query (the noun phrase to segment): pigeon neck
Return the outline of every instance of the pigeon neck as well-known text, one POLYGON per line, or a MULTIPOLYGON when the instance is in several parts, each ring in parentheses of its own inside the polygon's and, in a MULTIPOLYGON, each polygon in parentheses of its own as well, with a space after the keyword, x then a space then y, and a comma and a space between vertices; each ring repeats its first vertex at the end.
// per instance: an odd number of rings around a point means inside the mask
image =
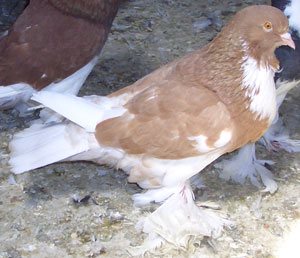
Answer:
POLYGON ((223 103, 227 104, 227 107, 230 112, 235 113, 239 110, 245 110, 254 115, 254 119, 262 121, 266 120, 269 123, 273 120, 276 113, 276 96, 274 80, 274 76, 275 70, 270 60, 258 59, 252 56, 250 51, 238 40, 232 40, 232 38, 236 39, 236 37, 218 37, 203 49, 206 62, 198 65, 204 72, 200 71, 198 78, 207 78, 205 84, 214 91, 215 91, 223 103))
POLYGON ((242 69, 243 73, 242 88, 245 92, 245 96, 250 100, 247 108, 260 120, 264 119, 268 119, 272 122, 275 117, 276 111, 276 93, 274 79, 274 69, 264 66, 260 66, 256 60, 248 56, 244 56, 243 60, 242 69))
POLYGON ((255 60, 259 68, 264 68, 269 70, 273 70, 274 72, 279 70, 280 68, 279 62, 274 53, 276 49, 273 49, 269 48, 269 49, 258 46, 254 44, 250 45, 245 41, 241 38, 242 45, 243 49, 243 59, 250 57, 255 60))

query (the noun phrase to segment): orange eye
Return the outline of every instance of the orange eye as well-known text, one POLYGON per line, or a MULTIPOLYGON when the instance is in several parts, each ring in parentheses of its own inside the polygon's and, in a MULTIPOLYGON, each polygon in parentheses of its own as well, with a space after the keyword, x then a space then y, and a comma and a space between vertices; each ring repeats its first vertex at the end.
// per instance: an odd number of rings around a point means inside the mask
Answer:
POLYGON ((264 29, 267 31, 271 31, 272 29, 272 24, 270 22, 266 22, 264 25, 264 29))

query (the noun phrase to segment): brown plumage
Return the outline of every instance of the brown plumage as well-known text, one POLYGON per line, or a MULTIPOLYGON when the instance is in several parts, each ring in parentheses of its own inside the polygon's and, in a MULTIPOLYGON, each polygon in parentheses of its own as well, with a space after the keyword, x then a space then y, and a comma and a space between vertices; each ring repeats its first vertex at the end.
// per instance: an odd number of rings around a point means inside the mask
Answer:
MULTIPOLYGON (((288 132, 284 127, 278 111, 287 93, 296 86, 300 84, 300 20, 298 18, 300 7, 300 1, 296 0, 272 0, 272 6, 277 7, 287 15, 290 22, 290 30, 296 46, 295 50, 285 46, 276 49, 275 54, 280 62, 280 72, 275 74, 277 111, 276 119, 274 119, 273 123, 268 130, 260 140, 260 143, 263 143, 269 151, 277 151, 280 149, 289 152, 300 152, 300 140, 290 139, 288 132)), ((254 143, 249 143, 239 150, 238 154, 227 160, 223 160, 214 166, 220 169, 220 177, 227 180, 232 180, 241 184, 245 183, 247 178, 253 183, 257 187, 265 187, 264 191, 274 193, 278 188, 272 172, 266 168, 265 164, 273 165, 273 161, 260 160, 256 158, 254 143)))
MULTIPOLYGON (((241 66, 243 56, 248 55, 255 59, 263 66, 267 66, 271 69, 278 69, 278 62, 274 54, 275 48, 282 44, 278 35, 288 31, 288 20, 271 20, 276 31, 272 37, 262 29, 258 31, 251 23, 264 24, 264 21, 269 21, 274 13, 270 13, 268 17, 262 17, 260 12, 250 19, 246 12, 252 12, 250 7, 238 14, 209 45, 167 65, 152 73, 143 79, 128 87, 111 95, 113 97, 123 94, 131 94, 135 96, 125 105, 129 115, 114 118, 103 122, 98 125, 96 131, 96 137, 101 144, 123 149, 130 154, 146 154, 157 158, 172 159, 179 159, 201 154, 194 147, 194 143, 187 138, 202 134, 207 135, 207 145, 212 146, 224 129, 232 131, 234 137, 227 148, 232 151, 250 141, 255 142, 261 137, 268 127, 272 118, 257 119, 250 110, 246 108, 250 100, 246 95, 246 89, 241 90, 240 86, 244 76, 241 66), (240 38, 250 42, 247 54, 241 44, 240 38), (238 22, 242 17, 248 27, 244 26, 238 22), (136 117, 133 119, 127 119, 132 113, 136 117)), ((270 9, 276 13, 280 13, 275 9, 270 9)))
POLYGON ((275 87, 273 77, 279 65, 273 51, 282 44, 295 48, 289 32, 288 20, 279 9, 268 6, 253 6, 240 11, 212 42, 203 48, 160 68, 133 84, 106 97, 93 96, 81 98, 44 91, 34 95, 34 99, 69 119, 69 121, 50 126, 33 126, 15 136, 10 145, 11 155, 10 163, 14 173, 20 173, 61 160, 88 160, 121 168, 129 175, 128 181, 137 183, 149 191, 134 196, 135 204, 143 204, 153 201, 160 202, 167 200, 159 209, 144 221, 143 230, 151 235, 158 235, 178 245, 185 245, 188 236, 197 234, 218 235, 225 222, 201 210, 194 204, 188 180, 224 153, 232 151, 249 142, 256 141, 268 128, 276 114, 275 87))
MULTIPOLYGON (((46 87, 52 83, 58 83, 73 74, 81 68, 88 64, 93 58, 99 54, 107 38, 113 20, 116 14, 121 1, 119 0, 91 0, 87 1, 59 0, 31 0, 29 5, 20 16, 9 31, 7 36, 0 41, 0 108, 7 108, 18 104, 18 100, 6 98, 4 87, 20 83, 24 84, 31 87, 35 90, 40 90, 46 87)), ((79 89, 75 89, 74 91, 75 95, 79 89)), ((64 90, 56 90, 61 92, 64 90)))
POLYGON ((47 0, 59 10, 69 15, 88 19, 94 22, 100 23, 109 27, 110 27, 116 13, 119 5, 121 1, 117 0, 105 0, 107 1, 101 0, 47 0))

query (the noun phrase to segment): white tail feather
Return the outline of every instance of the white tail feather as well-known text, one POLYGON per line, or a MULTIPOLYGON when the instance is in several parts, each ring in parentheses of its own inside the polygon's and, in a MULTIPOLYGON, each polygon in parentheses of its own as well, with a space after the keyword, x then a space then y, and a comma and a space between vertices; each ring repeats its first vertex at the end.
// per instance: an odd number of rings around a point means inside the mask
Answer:
POLYGON ((28 85, 23 83, 18 83, 20 84, 16 84, 8 86, 0 86, 0 109, 5 109, 13 107, 19 103, 20 102, 25 102, 29 99, 31 95, 34 90, 28 85))
MULTIPOLYGON (((10 145, 11 156, 10 163, 12 167, 12 171, 17 174, 63 160, 88 160, 99 159, 102 163, 101 156, 113 156, 117 161, 123 154, 117 151, 103 150, 99 145, 93 133, 98 123, 106 119, 121 115, 127 110, 120 106, 120 98, 94 97, 90 97, 82 98, 70 95, 42 90, 41 92, 34 94, 33 99, 54 111, 70 120, 65 122, 49 122, 45 125, 36 123, 29 128, 15 135, 10 145)), ((62 121, 62 119, 57 120, 62 121)))
POLYGON ((14 136, 12 141, 9 146, 11 153, 10 164, 14 173, 18 174, 53 163, 60 161, 77 154, 81 153, 90 149, 91 140, 89 139, 94 136, 88 133, 82 128, 71 123, 63 123, 50 126, 34 125, 14 136), (76 140, 80 138, 80 141, 76 140))
POLYGON ((102 105, 98 105, 93 103, 87 99, 71 95, 58 93, 54 92, 45 91, 41 91, 41 92, 34 94, 32 99, 38 102, 51 109, 75 123, 86 129, 89 132, 94 132, 97 124, 102 121, 109 118, 119 116, 123 114, 126 110, 120 107, 113 107, 113 109, 104 109, 102 105))
POLYGON ((2 98, 11 97, 19 94, 21 92, 17 91, 11 87, 7 87, 1 86, 0 89, 0 98, 2 98))
POLYGON ((95 56, 90 62, 72 74, 68 77, 56 83, 52 83, 47 86, 44 90, 49 91, 62 93, 74 95, 77 95, 80 89, 84 83, 86 79, 96 64, 98 60, 98 56, 95 56))

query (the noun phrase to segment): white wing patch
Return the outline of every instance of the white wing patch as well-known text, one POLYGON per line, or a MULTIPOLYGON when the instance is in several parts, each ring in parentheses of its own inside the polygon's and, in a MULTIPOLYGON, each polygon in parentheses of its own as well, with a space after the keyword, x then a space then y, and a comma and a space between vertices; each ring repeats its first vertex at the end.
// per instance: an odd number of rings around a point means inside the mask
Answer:
POLYGON ((232 132, 230 131, 223 130, 221 133, 219 138, 214 144, 215 147, 219 148, 224 146, 231 140, 232 136, 232 132))
POLYGON ((206 142, 207 138, 207 136, 203 135, 198 135, 200 136, 190 137, 189 136, 188 140, 196 141, 196 144, 194 145, 197 150, 202 153, 208 152, 214 149, 214 148, 209 147, 206 142))
POLYGON ((194 136, 196 137, 190 137, 187 139, 194 141, 196 141, 195 147, 199 152, 204 153, 214 150, 215 148, 219 148, 224 146, 231 140, 232 136, 232 135, 231 131, 223 130, 220 134, 219 139, 214 143, 214 147, 209 147, 206 142, 208 137, 204 135, 194 136))

